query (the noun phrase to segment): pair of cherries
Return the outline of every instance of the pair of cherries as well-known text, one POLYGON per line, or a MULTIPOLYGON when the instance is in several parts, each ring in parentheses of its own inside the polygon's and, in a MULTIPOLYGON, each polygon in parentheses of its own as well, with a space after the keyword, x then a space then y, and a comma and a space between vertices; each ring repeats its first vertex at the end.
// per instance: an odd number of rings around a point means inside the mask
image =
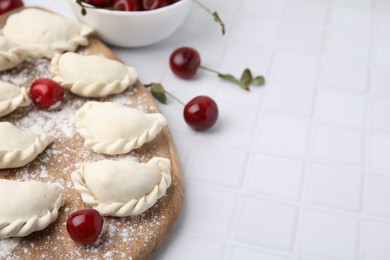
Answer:
POLYGON ((114 10, 129 11, 145 11, 158 9, 169 5, 179 1, 180 0, 80 0, 83 2, 99 8, 106 8, 114 10))

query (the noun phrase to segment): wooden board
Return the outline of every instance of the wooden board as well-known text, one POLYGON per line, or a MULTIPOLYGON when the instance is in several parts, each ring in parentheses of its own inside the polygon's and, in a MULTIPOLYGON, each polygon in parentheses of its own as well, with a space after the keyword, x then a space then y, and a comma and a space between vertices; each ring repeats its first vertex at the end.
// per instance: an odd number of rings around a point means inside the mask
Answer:
MULTIPOLYGON (((79 194, 74 189, 69 176, 80 163, 113 157, 96 154, 83 147, 83 139, 75 132, 73 121, 74 112, 89 99, 77 97, 67 92, 62 108, 48 112, 38 110, 32 106, 24 109, 19 109, 9 116, 0 118, 0 121, 9 121, 27 130, 44 130, 55 137, 54 143, 50 146, 32 162, 25 167, 9 170, 0 170, 0 178, 19 180, 34 180, 59 183, 64 189, 65 204, 59 213, 58 219, 46 229, 20 239, 4 239, 0 241, 0 257, 18 257, 24 259, 40 259, 44 258, 69 259, 91 258, 132 259, 148 259, 164 241, 179 217, 183 202, 183 186, 182 175, 178 157, 172 137, 167 127, 151 142, 123 157, 130 156, 141 162, 145 162, 154 156, 170 158, 172 167, 172 183, 165 196, 158 201, 153 207, 140 216, 123 218, 105 217, 104 231, 100 239, 93 245, 86 246, 80 245, 71 240, 67 233, 65 225, 68 216, 74 211, 90 207, 81 201, 79 194)), ((0 80, 6 81, 27 87, 37 78, 52 76, 49 70, 49 61, 45 59, 34 60, 28 61, 14 69, 0 73, 0 80)), ((142 109, 147 112, 159 112, 157 106, 150 94, 141 83, 137 81, 136 85, 123 93, 104 99, 93 99, 102 101, 109 100, 114 100, 130 106, 142 109)), ((84 54, 99 54, 115 60, 120 60, 110 49, 93 36, 88 47, 77 50, 84 54)), ((0 27, 4 26, 8 15, 0 16, 0 27)))

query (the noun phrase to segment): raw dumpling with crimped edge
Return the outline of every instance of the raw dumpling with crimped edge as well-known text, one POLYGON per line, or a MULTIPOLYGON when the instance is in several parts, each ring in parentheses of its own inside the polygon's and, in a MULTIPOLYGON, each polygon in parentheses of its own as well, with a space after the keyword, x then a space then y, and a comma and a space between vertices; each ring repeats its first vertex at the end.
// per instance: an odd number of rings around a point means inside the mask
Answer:
POLYGON ((45 150, 48 145, 52 142, 52 138, 48 135, 44 133, 38 134, 20 129, 14 125, 8 122, 0 122, 0 169, 12 168, 16 168, 21 167, 27 164, 35 159, 41 152, 45 150))
POLYGON ((125 154, 132 150, 140 147, 147 142, 152 141, 167 123, 165 117, 160 113, 146 113, 138 109, 127 107, 117 103, 109 102, 103 102, 89 101, 82 106, 76 113, 77 122, 76 123, 76 128, 79 134, 85 139, 83 146, 96 152, 110 155, 125 154))
POLYGON ((11 180, 0 179, 0 238, 17 237, 25 237, 33 232, 42 230, 57 219, 59 209, 62 207, 64 201, 62 192, 59 186, 55 184, 35 181, 28 181, 22 182, 11 180))
POLYGON ((16 46, 24 48, 28 50, 28 55, 35 58, 45 57, 51 59, 56 53, 60 53, 68 51, 75 51, 78 46, 85 46, 89 44, 88 35, 94 32, 91 27, 74 23, 60 16, 44 10, 33 8, 27 8, 17 13, 13 14, 8 18, 3 30, 4 35, 8 42, 16 46))
POLYGON ((0 81, 0 117, 2 117, 11 113, 19 107, 23 107, 27 106, 31 104, 31 101, 28 95, 26 88, 17 86, 12 84, 0 81))
POLYGON ((83 164, 80 169, 73 172, 71 176, 75 188, 80 194, 84 202, 90 205, 104 215, 120 217, 131 216, 135 216, 141 214, 154 205, 158 199, 165 195, 166 191, 171 184, 170 163, 169 159, 158 157, 154 157, 146 163, 138 163, 128 159, 124 159, 116 161, 112 160, 103 160, 95 162, 83 164))
POLYGON ((25 48, 14 46, 8 42, 5 38, 5 37, 0 35, 0 71, 4 71, 15 67, 20 64, 26 59, 28 52, 25 48))
POLYGON ((84 97, 104 97, 122 92, 135 83, 137 79, 138 75, 137 71, 133 68, 121 63, 99 55, 85 55, 69 52, 68 53, 57 55, 53 58, 51 70, 55 76, 53 79, 61 84, 65 88, 69 90, 76 95, 84 97))

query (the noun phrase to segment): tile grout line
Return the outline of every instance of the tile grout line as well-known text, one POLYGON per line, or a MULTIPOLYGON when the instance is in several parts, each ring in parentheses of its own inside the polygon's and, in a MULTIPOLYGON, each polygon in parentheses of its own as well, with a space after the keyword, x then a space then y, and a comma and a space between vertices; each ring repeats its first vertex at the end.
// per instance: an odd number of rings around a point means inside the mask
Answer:
POLYGON ((370 168, 371 134, 371 124, 372 120, 371 118, 373 101, 373 97, 371 88, 372 73, 373 69, 375 28, 374 29, 376 18, 375 20, 376 6, 377 4, 375 0, 373 2, 373 6, 371 6, 371 11, 370 44, 369 55, 367 87, 366 106, 366 115, 365 129, 364 152, 363 169, 361 197, 361 214, 359 219, 360 225, 359 229, 358 248, 358 254, 357 256, 359 260, 362 260, 366 258, 365 254, 365 221, 367 217, 367 196, 369 177, 370 168))
POLYGON ((333 1, 329 0, 327 3, 327 7, 326 18, 324 25, 324 32, 322 40, 322 51, 319 56, 320 56, 320 63, 317 74, 316 86, 318 86, 315 96, 315 101, 313 106, 313 110, 311 124, 311 128, 310 137, 307 146, 307 152, 305 162, 306 163, 303 177, 302 184, 301 199, 299 203, 299 209, 298 213, 297 218, 296 228, 294 236, 294 248, 293 253, 296 258, 294 259, 299 259, 299 255, 304 255, 304 252, 302 252, 302 244, 303 228, 305 217, 307 202, 307 195, 309 187, 310 174, 311 166, 314 156, 314 151, 316 139, 316 127, 318 124, 318 111, 321 104, 318 104, 322 88, 320 84, 322 77, 323 60, 326 56, 326 52, 327 36, 329 32, 330 15, 331 13, 333 1))
MULTIPOLYGON (((267 87, 263 87, 263 94, 262 99, 260 104, 257 108, 253 109, 259 114, 256 118, 255 128, 252 134, 255 139, 250 147, 248 156, 245 168, 243 173, 244 175, 241 183, 241 187, 236 193, 238 197, 237 202, 237 206, 232 219, 232 226, 230 230, 228 235, 226 244, 229 245, 229 249, 225 249, 224 259, 229 259, 232 253, 232 245, 236 244, 234 237, 237 232, 243 206, 245 198, 248 196, 245 191, 247 185, 248 179, 248 170, 250 166, 254 161, 254 157, 257 151, 256 147, 259 137, 258 133, 259 133, 261 128, 261 124, 263 121, 264 107, 264 103, 267 91, 267 87)), ((270 63, 268 69, 268 76, 267 83, 272 82, 271 72, 273 64, 275 60, 276 51, 273 45, 270 63)), ((280 32, 280 24, 282 13, 278 21, 278 35, 280 32)), ((244 12, 243 8, 244 7, 240 6, 240 12, 244 12)), ((284 2, 283 9, 286 7, 284 2)), ((234 22, 236 22, 237 16, 236 18, 234 22)))

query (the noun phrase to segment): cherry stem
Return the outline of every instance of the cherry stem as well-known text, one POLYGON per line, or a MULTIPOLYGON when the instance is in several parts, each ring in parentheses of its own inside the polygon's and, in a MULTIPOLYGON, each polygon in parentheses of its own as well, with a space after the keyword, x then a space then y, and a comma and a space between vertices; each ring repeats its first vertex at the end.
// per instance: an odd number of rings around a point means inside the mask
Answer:
POLYGON ((197 0, 193 0, 193 1, 207 12, 212 15, 215 21, 216 22, 221 26, 222 34, 223 35, 224 35, 226 31, 225 29, 225 25, 223 21, 221 19, 216 11, 212 11, 202 3, 201 2, 197 0))
POLYGON ((164 93, 165 93, 178 102, 184 106, 186 105, 186 104, 174 95, 171 93, 165 90, 164 89, 164 93))
POLYGON ((206 67, 202 65, 200 65, 199 68, 213 73, 214 73, 219 75, 224 73, 222 73, 208 67, 206 67))

